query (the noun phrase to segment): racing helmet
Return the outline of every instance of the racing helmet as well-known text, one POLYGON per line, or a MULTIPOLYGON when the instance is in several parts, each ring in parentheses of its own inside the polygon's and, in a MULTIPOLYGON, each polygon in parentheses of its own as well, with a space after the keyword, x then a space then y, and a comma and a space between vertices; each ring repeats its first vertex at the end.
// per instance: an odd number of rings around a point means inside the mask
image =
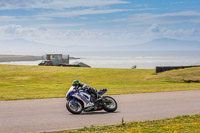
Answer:
POLYGON ((79 80, 74 80, 72 83, 73 86, 79 86, 80 83, 79 80))

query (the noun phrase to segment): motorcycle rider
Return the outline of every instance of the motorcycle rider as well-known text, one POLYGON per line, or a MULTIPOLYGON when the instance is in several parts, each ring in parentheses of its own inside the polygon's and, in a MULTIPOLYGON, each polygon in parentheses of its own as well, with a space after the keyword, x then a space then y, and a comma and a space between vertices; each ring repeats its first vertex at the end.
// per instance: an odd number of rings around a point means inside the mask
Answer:
POLYGON ((73 86, 77 87, 78 90, 86 90, 90 93, 95 95, 95 101, 93 102, 95 102, 101 99, 101 96, 98 94, 96 89, 91 87, 84 83, 80 83, 79 80, 74 80, 72 83, 73 86))

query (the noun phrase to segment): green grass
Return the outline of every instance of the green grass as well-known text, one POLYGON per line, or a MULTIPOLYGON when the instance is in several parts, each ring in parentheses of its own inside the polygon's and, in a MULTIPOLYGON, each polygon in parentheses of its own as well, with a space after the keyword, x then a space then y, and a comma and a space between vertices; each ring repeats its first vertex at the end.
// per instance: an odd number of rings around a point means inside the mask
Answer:
POLYGON ((15 61, 25 61, 28 60, 26 61, 35 60, 40 60, 43 58, 40 56, 35 56, 21 55, 0 55, 0 62, 4 62, 15 61))
POLYGON ((127 123, 122 120, 121 124, 116 125, 112 126, 96 126, 86 127, 82 129, 78 130, 65 131, 55 132, 53 133, 103 133, 101 132, 108 133, 130 133, 128 132, 137 133, 199 133, 200 131, 200 115, 198 114, 196 115, 190 115, 180 116, 173 118, 169 118, 162 120, 158 120, 139 122, 131 122, 127 123))
POLYGON ((0 65, 0 100, 30 99, 41 98, 47 98, 64 97, 67 91, 71 85, 72 81, 76 79, 98 89, 104 88, 108 88, 107 94, 132 94, 136 93, 159 92, 175 91, 194 90, 200 90, 200 83, 185 83, 184 80, 200 80, 200 68, 191 68, 179 70, 175 70, 162 73, 158 74, 155 74, 155 70, 151 69, 120 69, 98 68, 74 68, 62 67, 40 66, 27 66, 5 65, 0 65))

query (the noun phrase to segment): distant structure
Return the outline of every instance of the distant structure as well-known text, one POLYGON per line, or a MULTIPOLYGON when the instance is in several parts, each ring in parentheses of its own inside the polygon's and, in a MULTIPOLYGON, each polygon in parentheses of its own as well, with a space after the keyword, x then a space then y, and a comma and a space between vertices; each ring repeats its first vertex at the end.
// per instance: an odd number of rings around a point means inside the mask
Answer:
MULTIPOLYGON (((92 67, 82 62, 74 62, 73 64, 69 64, 69 62, 70 56, 68 55, 65 56, 61 54, 47 54, 43 56, 43 61, 37 65, 42 66, 56 66, 71 67, 90 67, 88 68, 92 67)), ((72 59, 76 59, 76 58, 74 58, 72 59)), ((80 58, 77 58, 77 60, 78 59, 80 58)))
POLYGON ((50 65, 55 66, 59 66, 65 64, 69 64, 69 55, 65 56, 65 57, 61 54, 47 54, 43 56, 43 60, 39 65, 49 66, 50 65))
POLYGON ((82 62, 75 62, 71 64, 74 65, 79 65, 81 67, 87 67, 91 68, 92 67, 82 62))
POLYGON ((135 64, 134 67, 133 65, 131 69, 136 69, 137 67, 135 64))

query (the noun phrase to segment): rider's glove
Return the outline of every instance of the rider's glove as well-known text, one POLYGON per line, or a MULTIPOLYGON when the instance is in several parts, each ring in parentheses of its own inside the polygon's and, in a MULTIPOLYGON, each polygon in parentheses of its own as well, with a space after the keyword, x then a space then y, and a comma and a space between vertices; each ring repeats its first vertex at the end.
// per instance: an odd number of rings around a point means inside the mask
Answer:
POLYGON ((82 88, 83 87, 78 87, 78 90, 81 90, 82 88))

